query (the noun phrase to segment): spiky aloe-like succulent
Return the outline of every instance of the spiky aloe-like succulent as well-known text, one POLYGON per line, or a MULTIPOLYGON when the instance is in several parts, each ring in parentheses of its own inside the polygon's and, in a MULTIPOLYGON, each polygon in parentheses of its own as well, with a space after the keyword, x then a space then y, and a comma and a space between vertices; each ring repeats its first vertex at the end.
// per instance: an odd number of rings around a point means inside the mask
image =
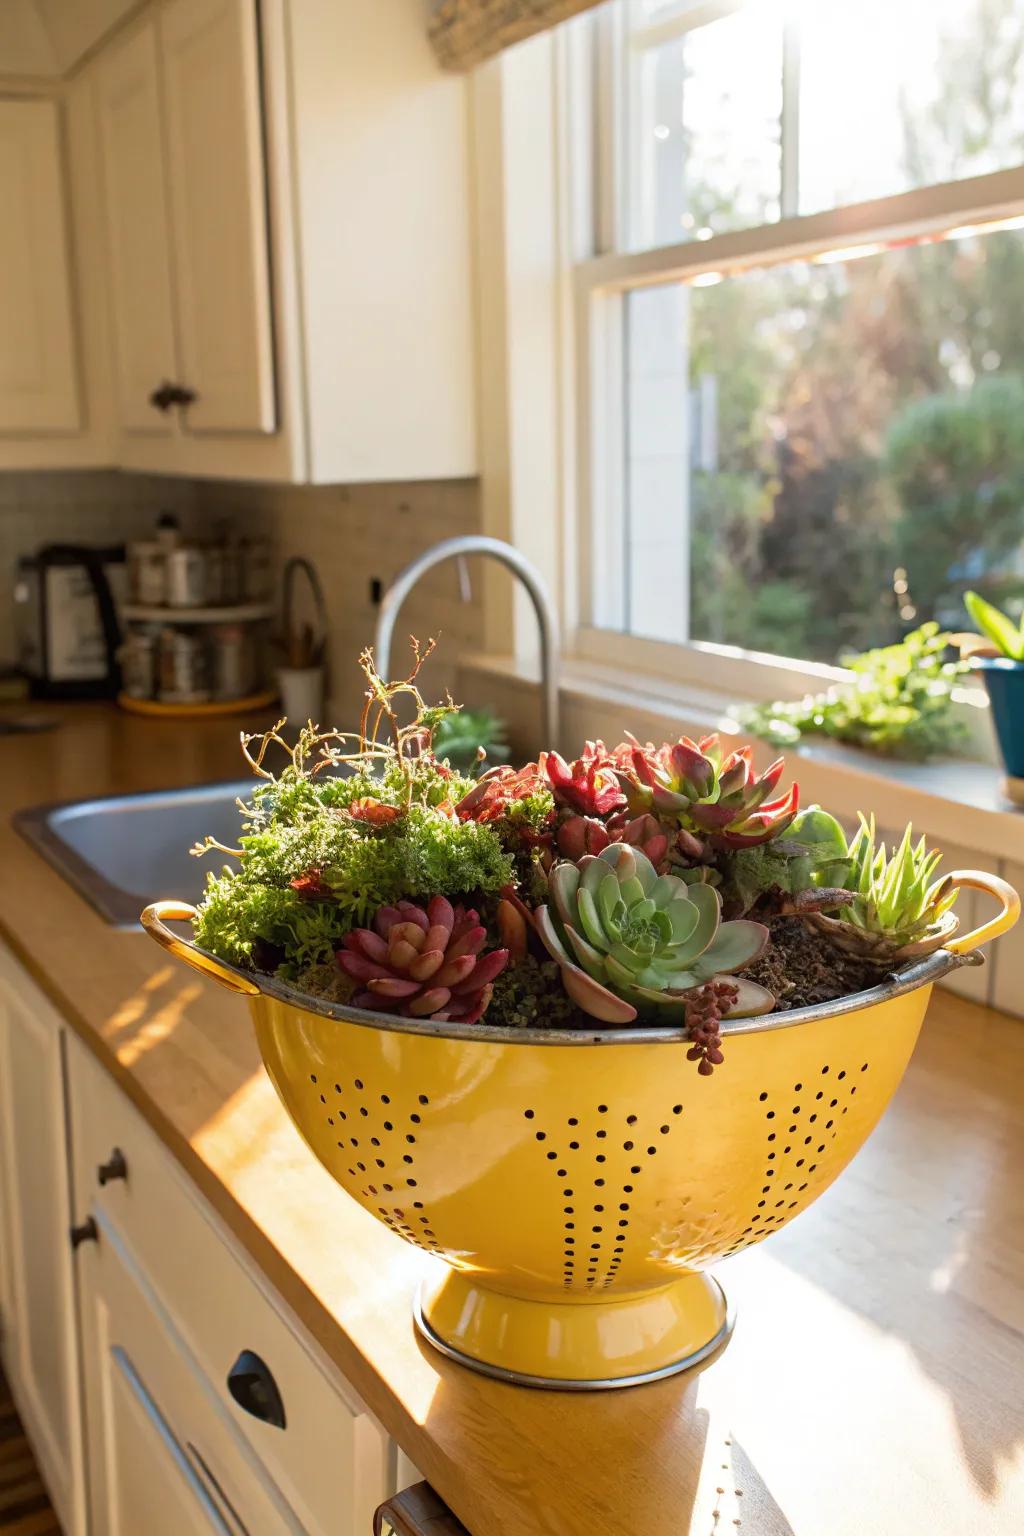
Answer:
POLYGON ((710 885, 689 886, 673 875, 659 875, 644 853, 624 843, 615 843, 597 855, 555 865, 548 878, 549 903, 538 908, 534 920, 544 944, 559 965, 566 990, 581 1009, 606 1024, 627 1024, 641 1015, 684 1013, 687 995, 707 981, 723 977, 738 990, 729 1014, 752 1014, 770 1010, 775 999, 763 988, 729 974, 756 960, 767 940, 767 929, 751 921, 721 922, 720 897, 710 885))
POLYGON ((942 854, 928 848, 923 837, 914 845, 911 825, 907 826, 899 845, 888 855, 885 843, 876 843, 875 821, 861 815, 859 827, 847 849, 850 865, 844 884, 854 898, 837 917, 814 913, 809 920, 828 934, 837 944, 878 965, 893 966, 929 953, 948 941, 959 925, 952 909, 959 891, 950 878, 934 879, 942 854))
POLYGON ((746 744, 724 756, 718 735, 710 735, 697 742, 685 737, 660 747, 633 745, 629 770, 617 770, 633 815, 646 811, 674 820, 684 832, 724 848, 753 847, 778 837, 793 821, 799 806, 799 791, 796 783, 783 795, 771 798, 785 767, 780 757, 760 775, 753 768, 752 749, 746 744))
POLYGON ((979 632, 979 635, 964 635, 957 637, 963 654, 1001 656, 1014 662, 1024 662, 1024 619, 1017 621, 973 591, 966 591, 964 595, 964 603, 979 632))
POLYGON ((425 909, 407 900, 378 909, 371 928, 353 929, 336 955, 341 968, 364 988, 352 997, 356 1007, 434 1020, 472 1023, 480 1018, 490 1000, 493 980, 507 965, 510 952, 505 948, 482 952, 487 933, 475 910, 452 905, 442 896, 433 897, 425 909))

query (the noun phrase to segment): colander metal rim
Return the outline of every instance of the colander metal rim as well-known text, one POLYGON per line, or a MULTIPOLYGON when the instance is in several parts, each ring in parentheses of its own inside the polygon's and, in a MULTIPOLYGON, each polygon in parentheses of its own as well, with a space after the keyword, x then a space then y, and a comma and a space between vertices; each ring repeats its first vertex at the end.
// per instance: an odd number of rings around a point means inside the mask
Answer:
MULTIPOLYGON (((391 1032, 494 1043, 569 1046, 644 1044, 648 1045, 690 1043, 687 1029, 681 1026, 635 1026, 619 1028, 567 1029, 521 1028, 418 1019, 370 1011, 313 996, 275 978, 231 964, 219 957, 210 956, 221 969, 232 971, 258 987, 263 995, 325 1018, 391 1032)), ((721 1032, 729 1038, 786 1029, 866 1009, 933 983, 961 966, 983 964, 983 958, 977 951, 960 954, 941 948, 907 966, 874 987, 824 1003, 786 1011, 724 1021, 721 1032)), ((199 953, 209 954, 193 944, 199 953)))

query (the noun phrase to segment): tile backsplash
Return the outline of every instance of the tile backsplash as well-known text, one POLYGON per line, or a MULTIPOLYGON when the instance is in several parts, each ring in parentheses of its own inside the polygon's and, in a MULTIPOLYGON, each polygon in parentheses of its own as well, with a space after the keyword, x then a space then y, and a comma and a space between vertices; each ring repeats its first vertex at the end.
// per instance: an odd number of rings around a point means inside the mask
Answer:
MULTIPOLYGON (((384 590, 407 562, 428 547, 450 536, 479 531, 479 495, 477 481, 392 483, 298 488, 204 481, 197 486, 199 520, 231 517, 241 532, 266 534, 271 540, 277 568, 293 554, 308 557, 317 569, 328 609, 327 696, 335 723, 353 720, 362 700, 362 679, 355 661, 362 646, 372 642, 377 615, 370 588, 377 581, 384 590)), ((453 561, 428 574, 403 607, 396 627, 391 673, 403 672, 408 635, 440 637, 439 650, 423 674, 426 693, 434 698, 455 685, 456 660, 460 652, 480 649, 482 633, 479 572, 471 568, 469 601, 461 601, 458 569, 453 561)))
MULTIPOLYGON (((355 660, 360 647, 372 640, 376 617, 371 586, 378 581, 383 589, 412 557, 446 537, 479 531, 479 488, 475 480, 314 487, 202 481, 104 471, 0 473, 0 662, 13 657, 14 644, 11 594, 16 558, 54 541, 89 543, 119 542, 149 533, 160 510, 174 511, 186 533, 212 532, 216 522, 230 517, 239 533, 269 537, 278 571, 290 555, 306 555, 319 572, 328 611, 328 697, 335 722, 351 719, 361 700, 361 679, 355 660)), ((401 613, 395 633, 392 673, 400 671, 408 634, 440 636, 439 650, 423 677, 427 691, 434 696, 454 686, 457 655, 481 648, 480 568, 470 562, 468 600, 464 600, 456 565, 447 563, 425 577, 401 613)))

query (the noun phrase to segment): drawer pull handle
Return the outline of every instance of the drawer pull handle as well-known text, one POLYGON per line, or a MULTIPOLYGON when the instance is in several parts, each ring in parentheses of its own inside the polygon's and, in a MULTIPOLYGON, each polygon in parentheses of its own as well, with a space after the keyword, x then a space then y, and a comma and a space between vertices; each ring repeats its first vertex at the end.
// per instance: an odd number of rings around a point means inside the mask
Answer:
POLYGON ((264 1361, 252 1351, 243 1350, 227 1374, 227 1388, 238 1405, 253 1416, 280 1429, 286 1428, 286 1417, 282 1398, 271 1371, 264 1361))
POLYGON ((77 1249, 80 1245, 88 1241, 98 1241, 99 1231, 95 1220, 90 1214, 82 1223, 72 1226, 70 1230, 70 1240, 73 1249, 77 1249))
POLYGON ((99 1165, 97 1171, 98 1182, 102 1187, 117 1180, 127 1180, 128 1172, 126 1160, 120 1148, 114 1147, 107 1161, 99 1165))

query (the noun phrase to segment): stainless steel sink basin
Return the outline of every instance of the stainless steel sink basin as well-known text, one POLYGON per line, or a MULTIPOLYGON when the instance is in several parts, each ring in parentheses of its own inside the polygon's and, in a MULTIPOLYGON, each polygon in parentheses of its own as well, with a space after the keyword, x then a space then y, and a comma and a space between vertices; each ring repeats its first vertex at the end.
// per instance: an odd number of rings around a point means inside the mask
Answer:
POLYGON ((235 798, 251 794, 253 779, 125 796, 111 796, 30 808, 15 814, 12 822, 21 835, 48 860, 113 927, 137 928, 140 910, 150 901, 170 895, 193 903, 201 896, 208 870, 217 870, 224 861, 214 853, 198 860, 189 854, 190 847, 209 833, 229 846, 235 846, 241 822, 235 798))

